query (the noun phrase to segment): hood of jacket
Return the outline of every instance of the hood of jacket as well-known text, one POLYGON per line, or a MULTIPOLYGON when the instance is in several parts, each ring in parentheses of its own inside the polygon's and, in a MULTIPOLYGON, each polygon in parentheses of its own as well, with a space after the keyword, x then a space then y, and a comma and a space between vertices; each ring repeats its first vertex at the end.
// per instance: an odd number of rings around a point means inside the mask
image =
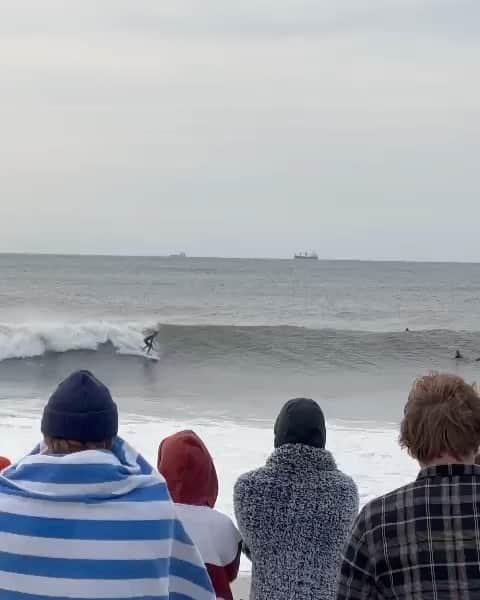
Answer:
POLYGON ((192 431, 181 431, 163 440, 159 446, 157 467, 159 471, 165 478, 172 498, 175 503, 214 507, 218 496, 218 480, 216 470, 211 456, 202 440, 192 431))
POLYGON ((283 407, 279 414, 274 427, 275 441, 275 448, 290 444, 300 444, 324 449, 326 442, 326 425, 324 415, 320 407, 315 401, 305 398, 296 398, 287 402, 283 407))

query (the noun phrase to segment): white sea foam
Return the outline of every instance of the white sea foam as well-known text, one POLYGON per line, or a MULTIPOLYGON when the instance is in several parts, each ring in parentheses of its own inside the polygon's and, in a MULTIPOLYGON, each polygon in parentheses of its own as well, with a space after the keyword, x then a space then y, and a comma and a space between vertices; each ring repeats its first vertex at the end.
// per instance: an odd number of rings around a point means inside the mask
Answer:
POLYGON ((75 350, 96 350, 103 344, 110 343, 117 353, 137 355, 141 353, 143 341, 143 326, 137 323, 115 323, 104 321, 92 321, 88 322, 71 323, 61 322, 39 322, 18 324, 0 323, 0 361, 13 358, 26 358, 40 356, 48 352, 63 352, 75 350))

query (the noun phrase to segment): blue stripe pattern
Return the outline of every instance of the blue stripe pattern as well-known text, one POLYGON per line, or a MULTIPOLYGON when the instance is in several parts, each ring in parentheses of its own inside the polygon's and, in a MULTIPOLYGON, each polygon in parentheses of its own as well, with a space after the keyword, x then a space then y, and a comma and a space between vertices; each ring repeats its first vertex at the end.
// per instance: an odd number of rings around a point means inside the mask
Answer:
POLYGON ((118 437, 108 458, 104 451, 91 451, 71 455, 45 458, 42 446, 37 447, 25 462, 11 467, 0 474, 0 600, 59 600, 92 599, 117 600, 118 595, 127 600, 211 600, 215 598, 205 566, 177 516, 164 481, 140 455, 118 437), (91 545, 93 558, 80 558, 58 557, 58 541, 73 545, 86 539, 91 545), (128 556, 128 541, 148 543, 148 553, 142 557, 140 549, 128 556), (147 503, 148 519, 141 520, 142 503, 147 503), (42 499, 42 514, 36 514, 37 499, 42 499), (135 518, 131 518, 128 503, 135 507, 135 518), (118 560, 114 558, 116 544, 120 544, 118 560), (7 537, 1 534, 14 534, 15 544, 7 537), (45 581, 50 581, 46 590, 41 591, 45 581), (158 518, 151 514, 152 510, 158 510, 158 518), (61 504, 61 514, 55 515, 61 504), (81 518, 75 515, 81 509, 81 518))
MULTIPOLYGON (((122 502, 139 502, 168 501, 170 498, 167 487, 162 483, 158 483, 144 488, 136 489, 129 493, 127 499, 126 495, 114 496, 108 498, 109 503, 122 502)), ((22 490, 5 479, 6 474, 2 472, 2 478, 0 478, 1 494, 40 499, 45 499, 45 495, 39 492, 22 490)), ((105 500, 104 495, 98 497, 94 495, 88 497, 81 493, 69 493, 68 498, 60 494, 56 496, 49 496, 49 500, 62 502, 68 499, 68 501, 78 501, 87 504, 95 504, 105 500)))
POLYGON ((131 475, 128 470, 109 464, 98 464, 94 465, 84 464, 71 464, 67 471, 63 465, 54 465, 50 463, 44 463, 44 468, 39 468, 39 464, 29 464, 21 466, 10 473, 6 472, 5 476, 11 481, 27 480, 33 482, 38 482, 56 484, 75 484, 80 481, 85 484, 91 484, 107 482, 122 481, 128 479, 131 475))
MULTIPOLYGON (((44 596, 35 594, 29 594, 0 589, 0 600, 39 600, 44 598, 44 596)), ((131 596, 128 600, 188 600, 192 597, 174 593, 163 596, 131 596)), ((70 596, 54 596, 55 600, 85 600, 85 597, 78 598, 70 596)), ((108 597, 101 600, 122 600, 115 597, 108 597)))
POLYGON ((0 511, 0 531, 19 535, 74 540, 132 541, 139 540, 164 540, 172 537, 178 541, 188 544, 188 538, 180 522, 171 520, 147 520, 143 521, 135 520, 120 521, 116 520, 87 520, 47 518, 12 514, 0 511))
MULTIPOLYGON (((124 561, 120 570, 117 560, 95 560, 56 558, 29 556, 27 561, 24 555, 13 554, 5 552, 0 552, 0 571, 4 571, 44 577, 51 577, 73 579, 121 579, 162 578, 168 576, 170 567, 168 557, 155 560, 140 560, 124 561)), ((202 581, 196 573, 192 573, 196 581, 202 581)), ((175 576, 179 571, 175 570, 175 576)), ((199 568, 191 566, 192 569, 199 568)))
POLYGON ((192 582, 197 585, 208 589, 209 582, 209 578, 204 567, 197 566, 179 559, 171 558, 170 569, 171 574, 177 577, 187 577, 192 582))
MULTIPOLYGON (((44 596, 9 591, 5 590, 0 590, 0 600, 40 600, 44 596)), ((191 596, 175 593, 174 592, 164 596, 131 596, 128 600, 191 600, 191 596)), ((85 600, 85 597, 77 598, 70 596, 54 596, 55 600, 85 600)), ((116 597, 103 598, 103 600, 124 600, 124 596, 120 599, 116 597)))

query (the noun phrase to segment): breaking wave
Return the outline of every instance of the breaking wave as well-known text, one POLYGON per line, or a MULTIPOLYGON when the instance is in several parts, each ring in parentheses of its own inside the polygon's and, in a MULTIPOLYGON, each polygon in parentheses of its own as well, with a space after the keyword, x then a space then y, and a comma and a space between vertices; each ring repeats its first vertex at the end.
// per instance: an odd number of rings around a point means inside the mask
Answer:
POLYGON ((122 354, 141 355, 144 333, 144 327, 134 323, 126 323, 118 324, 102 321, 96 322, 72 323, 34 323, 16 324, 0 323, 0 361, 15 359, 38 357, 50 352, 57 353, 80 350, 88 350, 95 351, 109 343, 117 353, 122 354))
POLYGON ((456 349, 460 348, 467 361, 475 362, 480 356, 480 333, 443 330, 425 330, 413 332, 367 332, 331 329, 313 329, 285 326, 236 326, 151 324, 133 322, 92 321, 88 322, 39 322, 19 324, 0 323, 0 360, 40 357, 48 353, 65 353, 75 351, 101 351, 106 349, 111 353, 144 357, 142 350, 145 333, 154 329, 160 331, 155 344, 156 358, 179 364, 219 363, 231 365, 235 363, 247 363, 260 367, 267 364, 296 366, 300 368, 309 364, 317 369, 362 369, 392 363, 396 365, 415 363, 422 366, 449 364, 456 349))

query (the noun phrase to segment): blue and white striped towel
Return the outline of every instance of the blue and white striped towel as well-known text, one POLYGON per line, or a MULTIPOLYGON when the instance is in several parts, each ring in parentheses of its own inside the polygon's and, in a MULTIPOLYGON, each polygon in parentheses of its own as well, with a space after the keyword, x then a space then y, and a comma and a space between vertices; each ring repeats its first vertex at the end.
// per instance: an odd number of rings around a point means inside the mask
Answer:
POLYGON ((214 596, 208 575, 197 550, 190 540, 177 516, 164 480, 145 460, 121 439, 117 437, 112 451, 91 450, 62 456, 47 455, 41 445, 17 464, 5 470, 0 476, 0 600, 81 599, 192 600, 213 600, 214 596))

